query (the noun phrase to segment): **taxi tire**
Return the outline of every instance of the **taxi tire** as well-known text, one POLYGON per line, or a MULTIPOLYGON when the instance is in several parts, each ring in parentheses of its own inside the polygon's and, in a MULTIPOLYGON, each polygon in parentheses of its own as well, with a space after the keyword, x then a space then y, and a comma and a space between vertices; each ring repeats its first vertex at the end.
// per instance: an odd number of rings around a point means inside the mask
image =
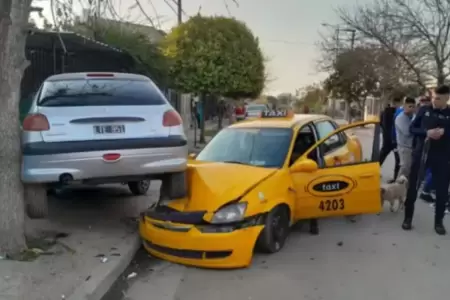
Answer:
POLYGON ((162 179, 161 190, 160 194, 161 198, 166 199, 177 199, 186 197, 187 193, 187 181, 186 172, 178 172, 169 174, 162 179))
POLYGON ((269 213, 265 221, 265 225, 263 230, 260 235, 257 241, 257 248, 260 252, 267 253, 275 253, 281 250, 283 247, 289 234, 290 224, 290 217, 289 210, 286 206, 279 205, 272 209, 269 213), (284 231, 282 236, 277 242, 274 238, 274 232, 275 228, 274 219, 279 218, 280 225, 284 231))
POLYGON ((137 196, 146 194, 149 188, 151 183, 150 180, 142 180, 138 181, 128 182, 128 186, 132 194, 137 196))

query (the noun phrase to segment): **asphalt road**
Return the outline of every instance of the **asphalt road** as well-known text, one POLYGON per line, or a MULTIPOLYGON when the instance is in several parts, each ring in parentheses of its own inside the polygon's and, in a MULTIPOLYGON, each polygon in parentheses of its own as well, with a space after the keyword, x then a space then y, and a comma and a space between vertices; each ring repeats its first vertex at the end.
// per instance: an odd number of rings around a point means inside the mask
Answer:
MULTIPOLYGON (((247 269, 227 271, 198 269, 169 263, 152 258, 143 251, 139 252, 133 262, 104 300, 196 300, 200 299, 217 300, 227 299, 240 300, 363 300, 381 300, 444 299, 450 295, 449 273, 450 267, 450 237, 440 237, 435 234, 433 228, 433 212, 426 204, 419 202, 414 223, 415 229, 409 233, 401 230, 402 213, 392 213, 387 209, 379 216, 374 215, 360 217, 356 223, 351 223, 342 218, 329 219, 320 221, 320 235, 314 236, 296 229, 292 232, 290 238, 282 251, 273 255, 256 254, 252 266, 247 269)), ((391 154, 383 168, 383 176, 386 180, 392 176, 393 158, 391 154)), ((370 148, 370 135, 361 135, 367 156, 370 148)))

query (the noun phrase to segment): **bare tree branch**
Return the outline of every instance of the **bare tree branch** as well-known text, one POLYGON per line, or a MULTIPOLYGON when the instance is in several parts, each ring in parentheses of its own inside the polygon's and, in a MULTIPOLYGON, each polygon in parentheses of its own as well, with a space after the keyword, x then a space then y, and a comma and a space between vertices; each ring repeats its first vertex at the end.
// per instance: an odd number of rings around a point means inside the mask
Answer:
POLYGON ((356 30, 370 42, 375 42, 400 60, 408 69, 414 73, 416 82, 424 87, 430 78, 435 78, 439 84, 443 83, 450 74, 449 70, 450 50, 449 44, 450 32, 450 1, 446 0, 375 0, 369 5, 358 5, 351 9, 342 7, 337 9, 337 13, 342 21, 348 26, 356 30))

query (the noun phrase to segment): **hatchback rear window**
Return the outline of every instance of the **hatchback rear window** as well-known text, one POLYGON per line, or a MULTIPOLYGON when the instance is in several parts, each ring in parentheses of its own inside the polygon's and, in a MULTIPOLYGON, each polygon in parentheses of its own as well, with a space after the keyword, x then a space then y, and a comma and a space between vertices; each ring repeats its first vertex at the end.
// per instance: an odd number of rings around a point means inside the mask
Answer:
POLYGON ((156 86, 150 82, 141 80, 117 79, 78 79, 74 80, 48 81, 43 84, 38 102, 39 106, 55 107, 78 106, 118 106, 141 105, 160 105, 168 103, 164 96, 156 86))

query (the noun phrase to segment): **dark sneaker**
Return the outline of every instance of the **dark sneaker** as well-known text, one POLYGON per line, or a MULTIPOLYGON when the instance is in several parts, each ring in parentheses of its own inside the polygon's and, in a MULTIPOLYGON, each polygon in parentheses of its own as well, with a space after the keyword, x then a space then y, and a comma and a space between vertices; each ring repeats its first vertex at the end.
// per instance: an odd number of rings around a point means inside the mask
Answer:
POLYGON ((406 231, 408 231, 412 229, 412 219, 408 219, 410 218, 406 219, 405 219, 402 224, 402 229, 406 231))
POLYGON ((438 235, 446 235, 446 233, 447 233, 445 228, 443 224, 441 223, 436 223, 434 227, 435 231, 438 235))
POLYGON ((432 194, 430 193, 428 193, 422 192, 419 197, 421 198, 419 199, 421 199, 427 203, 434 203, 435 201, 435 200, 432 194))

